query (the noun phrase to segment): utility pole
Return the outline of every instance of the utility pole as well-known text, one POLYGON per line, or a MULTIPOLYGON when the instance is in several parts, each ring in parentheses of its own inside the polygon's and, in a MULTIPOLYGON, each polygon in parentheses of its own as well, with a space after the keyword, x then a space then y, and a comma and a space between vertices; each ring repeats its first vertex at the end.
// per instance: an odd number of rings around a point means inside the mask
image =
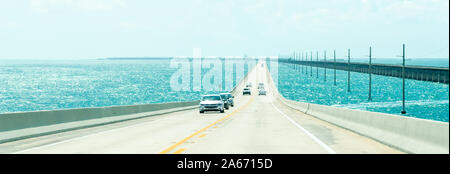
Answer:
POLYGON ((296 70, 298 70, 298 63, 297 65, 298 61, 298 54, 296 51, 295 55, 296 59, 295 57, 295 62, 296 70))
POLYGON ((301 71, 303 74, 303 70, 304 64, 303 66, 304 61, 303 63, 304 59, 304 52, 302 52, 301 62, 302 61, 301 67, 301 71))
POLYGON ((334 56, 334 86, 336 86, 336 52, 337 51, 333 50, 334 56))
POLYGON ((370 101, 372 100, 371 93, 371 85, 372 77, 371 79, 372 71, 372 47, 369 47, 369 95, 368 100, 370 101))
POLYGON ((312 63, 313 55, 312 50, 310 54, 311 54, 310 57, 311 55, 310 61, 311 65, 310 66, 310 75, 312 78, 312 63))
POLYGON ((300 52, 297 53, 297 57, 298 69, 296 70, 300 71, 301 64, 299 63, 301 63, 300 60, 300 52))
POLYGON ((299 63, 299 56, 300 58, 299 53, 298 51, 296 55, 298 56, 296 56, 297 58, 296 59, 297 71, 299 71, 300 64, 299 63))
POLYGON ((346 91, 350 92, 350 49, 348 49, 348 90, 346 91))
MULTIPOLYGON (((307 57, 307 51, 305 54, 305 62, 307 62, 308 58, 307 60, 308 55, 307 57)), ((307 76, 308 74, 307 67, 305 67, 305 72, 307 76)))
POLYGON ((319 72, 318 69, 319 62, 318 59, 318 53, 319 53, 317 50, 316 55, 316 78, 320 77, 319 76, 318 73, 319 72))
POLYGON ((324 52, 324 80, 326 83, 326 69, 327 71, 326 67, 327 63, 326 62, 326 49, 324 52))
POLYGON ((296 58, 296 54, 294 50, 293 55, 293 59, 294 71, 296 69, 296 65, 295 62, 296 58))
POLYGON ((403 54, 402 58, 403 56, 402 72, 402 81, 403 79, 402 86, 402 109, 401 114, 406 114, 405 105, 405 44, 403 44, 403 54))

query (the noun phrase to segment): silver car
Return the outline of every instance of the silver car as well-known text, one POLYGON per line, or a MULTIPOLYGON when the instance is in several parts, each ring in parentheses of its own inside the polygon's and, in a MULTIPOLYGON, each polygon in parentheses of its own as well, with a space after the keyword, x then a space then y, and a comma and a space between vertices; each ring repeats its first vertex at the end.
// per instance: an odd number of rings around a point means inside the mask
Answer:
POLYGON ((258 89, 264 89, 264 83, 259 83, 258 85, 258 89))
POLYGON ((258 95, 266 95, 266 91, 263 87, 261 90, 260 88, 258 95))
POLYGON ((219 111, 223 114, 225 110, 224 103, 220 95, 204 95, 201 100, 199 106, 199 111, 200 113, 204 113, 206 111, 219 111))

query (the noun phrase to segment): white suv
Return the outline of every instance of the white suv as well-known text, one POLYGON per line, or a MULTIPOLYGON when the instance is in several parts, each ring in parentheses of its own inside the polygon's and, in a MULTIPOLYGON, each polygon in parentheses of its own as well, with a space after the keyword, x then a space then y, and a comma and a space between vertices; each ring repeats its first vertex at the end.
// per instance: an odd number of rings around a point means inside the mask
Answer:
POLYGON ((224 108, 224 103, 220 95, 204 95, 201 100, 200 104, 199 105, 199 111, 200 113, 204 113, 204 111, 219 111, 222 113, 224 113, 225 109, 224 108))

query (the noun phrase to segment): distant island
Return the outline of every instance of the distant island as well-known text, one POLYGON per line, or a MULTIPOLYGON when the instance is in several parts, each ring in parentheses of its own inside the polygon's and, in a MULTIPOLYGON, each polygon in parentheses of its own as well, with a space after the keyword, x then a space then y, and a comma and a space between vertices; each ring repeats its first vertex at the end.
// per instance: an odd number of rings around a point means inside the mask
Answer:
POLYGON ((148 60, 163 59, 169 59, 174 57, 113 57, 111 58, 99 58, 96 60, 148 60))
MULTIPOLYGON (((175 57, 171 56, 173 57, 118 57, 100 58, 95 59, 98 60, 160 60, 165 59, 182 58, 193 58, 191 57, 175 57)), ((227 58, 232 58, 237 59, 235 58, 242 59, 257 59, 253 57, 242 58, 244 57, 202 57, 202 59, 217 58, 223 59, 227 58)))

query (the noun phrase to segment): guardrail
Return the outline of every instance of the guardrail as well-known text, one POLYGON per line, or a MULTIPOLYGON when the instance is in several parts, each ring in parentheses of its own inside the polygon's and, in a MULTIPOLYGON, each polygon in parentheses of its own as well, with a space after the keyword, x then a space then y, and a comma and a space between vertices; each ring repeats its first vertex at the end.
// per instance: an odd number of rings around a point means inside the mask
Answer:
POLYGON ((298 110, 304 113, 346 129, 353 131, 376 140, 385 144, 399 149, 409 153, 440 153, 449 154, 449 123, 435 121, 415 118, 381 113, 335 107, 294 101, 284 98, 278 91, 272 80, 269 70, 266 68, 269 85, 272 89, 273 93, 278 100, 291 108, 298 110))

